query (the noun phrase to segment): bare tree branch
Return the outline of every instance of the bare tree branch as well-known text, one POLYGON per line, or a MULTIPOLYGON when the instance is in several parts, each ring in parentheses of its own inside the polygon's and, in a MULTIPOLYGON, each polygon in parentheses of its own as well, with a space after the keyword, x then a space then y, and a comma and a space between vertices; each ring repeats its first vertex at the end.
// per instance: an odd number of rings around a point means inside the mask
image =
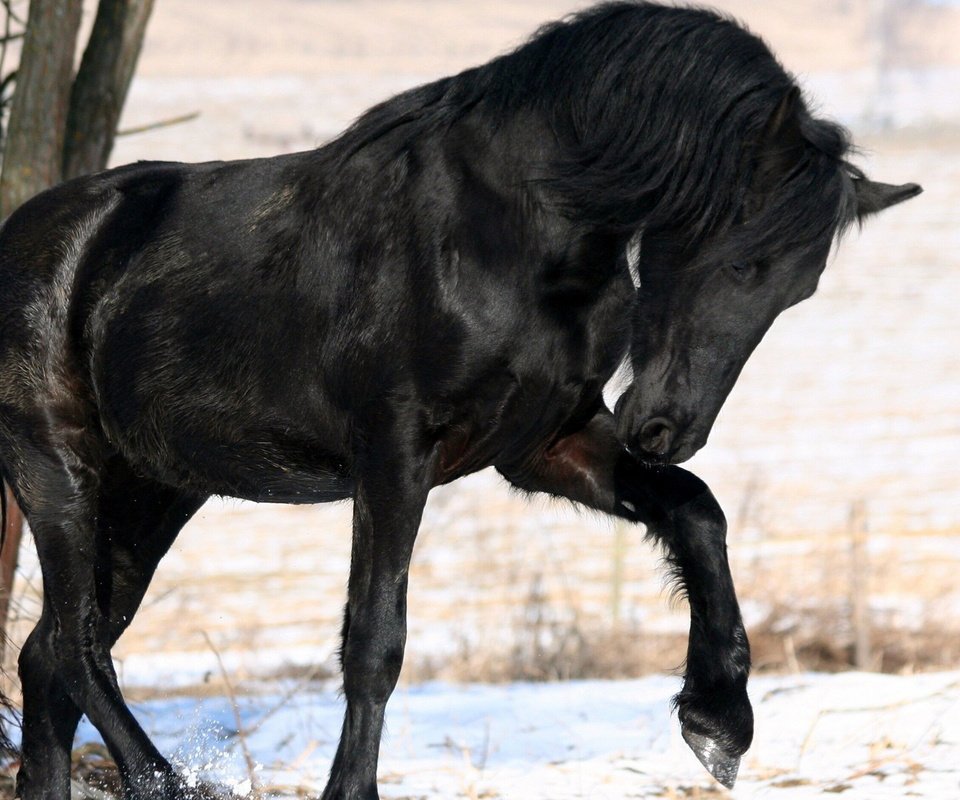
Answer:
POLYGON ((200 111, 194 111, 188 113, 142 125, 118 130, 115 135, 119 137, 139 134, 192 121, 196 119, 200 116, 200 111))

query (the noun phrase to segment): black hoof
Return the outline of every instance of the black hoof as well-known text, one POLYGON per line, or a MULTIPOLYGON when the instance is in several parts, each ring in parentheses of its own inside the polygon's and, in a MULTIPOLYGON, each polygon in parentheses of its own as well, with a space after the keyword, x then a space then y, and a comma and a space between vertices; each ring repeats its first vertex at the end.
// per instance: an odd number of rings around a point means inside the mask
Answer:
POLYGON ((746 690, 746 677, 731 686, 714 687, 708 692, 691 691, 687 686, 675 699, 684 740, 712 776, 725 787, 731 788, 736 781, 741 757, 750 746, 753 736, 753 713, 746 690))
POLYGON ((725 752, 717 741, 707 736, 689 731, 684 728, 680 728, 683 738, 701 763, 714 778, 728 789, 732 789, 737 778, 740 762, 740 755, 731 755, 725 752))

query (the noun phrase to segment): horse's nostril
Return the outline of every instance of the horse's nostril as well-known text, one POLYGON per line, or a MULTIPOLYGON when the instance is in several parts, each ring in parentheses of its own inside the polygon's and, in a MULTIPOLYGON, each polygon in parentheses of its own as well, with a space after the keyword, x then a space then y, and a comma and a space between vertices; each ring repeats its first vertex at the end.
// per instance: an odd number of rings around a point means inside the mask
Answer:
POLYGON ((645 422, 641 428, 638 441, 640 446, 649 453, 663 456, 669 452, 676 434, 675 424, 670 420, 664 417, 653 417, 645 422))

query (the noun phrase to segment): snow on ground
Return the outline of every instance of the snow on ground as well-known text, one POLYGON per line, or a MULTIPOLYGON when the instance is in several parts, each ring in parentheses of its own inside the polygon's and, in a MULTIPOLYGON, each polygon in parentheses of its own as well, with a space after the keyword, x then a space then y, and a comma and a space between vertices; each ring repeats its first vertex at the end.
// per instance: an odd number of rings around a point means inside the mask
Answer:
MULTIPOLYGON (((655 676, 633 681, 503 685, 499 686, 425 684, 398 688, 390 704, 380 764, 380 789, 383 800, 472 798, 547 800, 661 797, 806 798, 834 792, 849 800, 915 797, 943 800, 960 796, 960 671, 906 677, 858 673, 797 675, 755 678, 750 685, 756 716, 756 742, 744 759, 738 784, 729 795, 710 779, 682 741, 669 701, 679 687, 679 677, 655 676)), ((159 746, 190 774, 220 781, 242 796, 248 785, 243 753, 244 743, 258 766, 256 776, 262 787, 300 787, 319 793, 336 746, 343 704, 334 685, 297 691, 293 684, 236 700, 246 736, 238 738, 234 707, 227 698, 177 697, 138 704, 134 709, 159 746)), ((95 731, 85 723, 80 741, 95 738, 95 731)))

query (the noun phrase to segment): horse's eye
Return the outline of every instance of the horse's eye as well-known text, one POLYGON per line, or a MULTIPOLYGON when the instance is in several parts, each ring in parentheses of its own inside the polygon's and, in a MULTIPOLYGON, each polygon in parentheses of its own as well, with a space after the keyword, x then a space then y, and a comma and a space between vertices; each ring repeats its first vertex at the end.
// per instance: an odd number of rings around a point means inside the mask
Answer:
POLYGON ((729 266, 730 271, 733 276, 738 282, 745 283, 749 282, 756 276, 758 269, 756 262, 731 262, 729 266))

